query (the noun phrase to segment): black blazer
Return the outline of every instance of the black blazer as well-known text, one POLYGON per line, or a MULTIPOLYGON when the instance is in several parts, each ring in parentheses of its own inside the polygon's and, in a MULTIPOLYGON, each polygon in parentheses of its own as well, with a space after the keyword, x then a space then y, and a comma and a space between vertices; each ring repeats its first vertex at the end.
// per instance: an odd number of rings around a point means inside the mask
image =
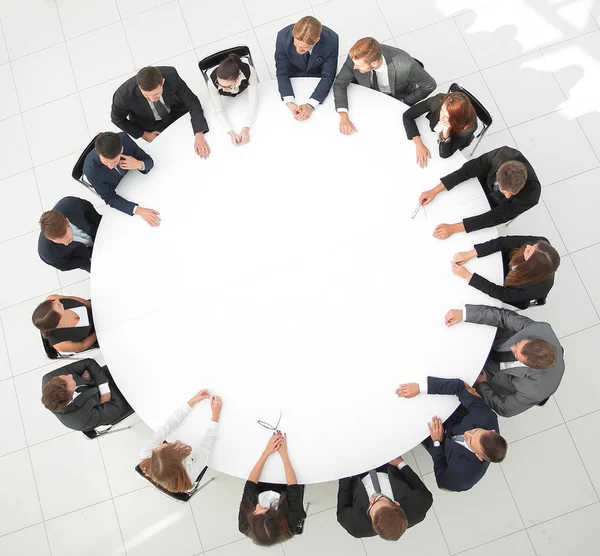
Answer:
MULTIPOLYGON (((414 105, 404 112, 403 117, 403 121, 408 140, 412 140, 416 136, 420 136, 415 120, 420 116, 425 114, 430 123, 430 128, 433 132, 439 121, 441 107, 447 95, 445 94, 439 94, 428 98, 414 105)), ((441 158, 448 158, 457 150, 461 150, 468 146, 472 141, 477 127, 477 120, 471 129, 464 132, 451 134, 448 141, 439 141, 439 154, 441 158)))
MULTIPOLYGON (((90 308, 86 308, 89 322, 88 326, 61 328, 57 328, 55 329, 47 335, 47 339, 51 346, 66 341, 78 342, 83 340, 95 331, 92 312, 90 308)), ((71 299, 60 299, 61 302, 66 310, 78 307, 85 307, 81 302, 71 299)))
POLYGON ((442 178, 441 181, 447 190, 471 178, 478 177, 490 204, 491 210, 480 215, 463 219, 466 233, 508 222, 538 203, 541 193, 541 185, 530 163, 519 151, 510 147, 504 146, 486 153, 479 157, 466 162, 463 166, 454 172, 442 178), (507 199, 498 191, 494 190, 497 170, 502 163, 513 160, 523 163, 527 170, 527 179, 524 187, 518 194, 507 199))
POLYGON ((68 365, 50 372, 42 377, 42 391, 51 379, 58 376, 72 374, 77 386, 77 392, 81 393, 62 411, 53 412, 63 425, 76 431, 89 431, 101 425, 109 425, 120 420, 123 416, 132 411, 130 406, 116 386, 106 366, 102 367, 93 359, 88 358, 79 360, 68 365), (97 386, 108 381, 112 400, 104 404, 100 404, 100 395, 97 386), (85 380, 81 375, 87 370, 91 376, 91 380, 85 380))
POLYGON ((337 34, 326 26, 322 27, 320 39, 315 45, 307 63, 306 56, 298 54, 293 44, 292 30, 295 24, 291 24, 278 32, 276 41, 275 54, 276 74, 279 92, 282 98, 289 96, 295 96, 290 78, 295 77, 321 77, 320 81, 310 97, 320 103, 324 101, 330 91, 334 81, 337 69, 337 63, 339 48, 339 39, 337 34))
POLYGON ((470 490, 484 475, 488 468, 489 462, 479 460, 476 455, 450 438, 476 428, 499 431, 497 415, 485 402, 482 398, 471 394, 467 391, 463 380, 428 377, 428 394, 456 395, 462 403, 444 424, 444 440, 439 447, 435 447, 431 442, 426 445, 432 456, 434 465, 434 471, 438 487, 455 492, 470 490))
MULTIPOLYGON (((147 100, 142 94, 137 84, 135 75, 122 84, 114 94, 111 112, 111 120, 115 125, 135 138, 141 137, 145 131, 155 131, 162 122, 157 122, 147 100)), ((172 111, 170 123, 185 113, 190 112, 193 131, 207 133, 209 130, 200 101, 173 67, 157 66, 165 80, 162 95, 164 101, 168 108, 172 111)), ((161 130, 166 127, 163 122, 161 130)))
MULTIPOLYGON (((545 298, 553 287, 554 281, 554 274, 547 278, 544 282, 532 284, 526 284, 515 286, 498 286, 478 274, 474 273, 468 284, 498 300, 512 305, 520 309, 525 309, 529 307, 530 301, 545 298)), ((532 245, 541 240, 548 241, 545 237, 537 236, 502 236, 484 243, 473 246, 480 258, 496 252, 501 251, 505 278, 511 269, 509 265, 512 251, 521 247, 526 244, 532 245)))
MULTIPOLYGON (((44 262, 62 271, 80 269, 90 272, 91 260, 93 246, 87 246, 78 241, 72 241, 69 245, 57 244, 40 233, 38 241, 38 254, 44 262)), ((60 200, 52 209, 62 214, 78 228, 95 240, 101 217, 90 202, 86 200, 69 196, 60 200)))
MULTIPOLYGON (((338 493, 337 520, 348 533, 357 538, 376 536, 367 512, 369 505, 367 493, 362 481, 366 473, 362 475, 340 479, 338 493)), ((394 466, 388 465, 387 470, 395 501, 399 502, 406 515, 409 528, 425 519, 426 514, 433 502, 432 494, 413 470, 407 465, 400 470, 394 466)))
POLYGON ((273 491, 277 492, 281 495, 280 502, 278 507, 284 515, 290 531, 294 534, 299 522, 307 517, 303 505, 304 485, 292 485, 274 484, 261 482, 257 483, 248 480, 245 484, 239 511, 238 520, 238 529, 242 534, 247 535, 248 527, 248 522, 243 507, 254 509, 258 501, 259 494, 266 491, 273 491))

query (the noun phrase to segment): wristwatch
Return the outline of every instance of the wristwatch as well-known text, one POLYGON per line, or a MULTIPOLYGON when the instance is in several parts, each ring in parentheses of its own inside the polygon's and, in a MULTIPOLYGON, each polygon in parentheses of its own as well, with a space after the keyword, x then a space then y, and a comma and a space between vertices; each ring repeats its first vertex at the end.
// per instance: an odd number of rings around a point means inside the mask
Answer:
POLYGON ((434 447, 439 447, 441 445, 440 441, 436 440, 433 443, 434 447))

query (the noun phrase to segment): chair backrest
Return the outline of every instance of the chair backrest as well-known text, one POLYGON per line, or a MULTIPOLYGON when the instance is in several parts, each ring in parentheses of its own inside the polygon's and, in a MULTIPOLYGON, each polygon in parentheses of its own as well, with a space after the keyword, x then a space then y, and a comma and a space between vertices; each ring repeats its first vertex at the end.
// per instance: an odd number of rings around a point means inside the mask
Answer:
POLYGON ((43 347, 46 354, 49 359, 54 360, 55 360, 61 357, 59 353, 55 348, 51 346, 48 340, 40 333, 40 335, 42 342, 43 347))
MULTIPOLYGON (((109 432, 114 427, 132 415, 134 412, 133 408, 117 418, 116 420, 104 429, 97 428, 86 431, 81 431, 85 436, 90 439, 94 439, 100 436, 109 432)), ((123 430, 124 430, 130 427, 124 427, 123 430)))
POLYGON ((135 468, 136 473, 151 484, 156 489, 163 494, 174 500, 181 502, 188 502, 197 491, 199 489, 201 481, 208 468, 209 467, 204 467, 194 483, 194 487, 189 491, 181 493, 174 493, 165 489, 143 473, 139 464, 135 468))
POLYGON ((208 74, 207 75, 208 70, 218 65, 230 54, 237 54, 240 58, 247 57, 251 66, 254 67, 254 66, 250 50, 247 46, 238 46, 226 49, 213 54, 206 57, 199 62, 198 66, 207 84, 209 79, 208 74))
POLYGON ((76 162, 72 171, 72 178, 81 183, 87 187, 92 191, 97 194, 92 185, 84 179, 83 172, 83 168, 85 160, 87 156, 95 147, 95 141, 98 135, 98 133, 90 142, 86 147, 76 162))
POLYGON ((448 93, 456 92, 460 92, 465 94, 469 98, 475 109, 477 116, 487 128, 492 124, 493 120, 490 113, 476 97, 463 87, 456 83, 452 83, 449 88, 448 93))

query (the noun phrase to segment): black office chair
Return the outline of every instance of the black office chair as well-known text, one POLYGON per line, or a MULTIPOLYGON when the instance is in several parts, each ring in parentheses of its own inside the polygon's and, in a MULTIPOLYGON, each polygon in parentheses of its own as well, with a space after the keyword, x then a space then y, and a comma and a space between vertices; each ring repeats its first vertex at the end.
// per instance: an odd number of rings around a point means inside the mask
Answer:
POLYGON ((206 466, 201 472, 194 483, 194 487, 189 491, 181 493, 174 493, 167 490, 145 475, 138 464, 135 468, 136 473, 145 480, 149 482, 155 489, 172 499, 183 503, 187 502, 198 492, 204 488, 213 481, 216 479, 213 477, 201 485, 201 481, 208 468, 206 466))
POLYGON ((97 341, 91 346, 88 349, 81 352, 77 352, 61 353, 55 349, 40 332, 43 348, 48 358, 52 360, 61 359, 79 359, 78 355, 86 353, 91 350, 100 348, 97 341))
MULTIPOLYGON (((305 518, 299 521, 296 527, 295 534, 295 535, 299 535, 303 533, 306 519, 306 516, 305 518)), ((310 504, 310 502, 308 502, 306 506, 305 512, 308 518, 308 512, 310 504)))
POLYGON ((547 298, 539 298, 541 299, 531 300, 530 303, 529 307, 542 306, 546 304, 547 298))
POLYGON ((449 88, 448 93, 457 92, 464 93, 470 100, 476 112, 477 116, 483 125, 483 129, 474 137, 478 140, 469 155, 472 156, 489 128, 492 124, 493 120, 489 112, 474 95, 457 83, 452 83, 449 88))
POLYGON ((86 147, 78 159, 72 171, 72 178, 79 182, 85 186, 95 194, 99 196, 91 184, 87 180, 83 174, 83 167, 85 160, 87 156, 95 147, 95 142, 97 134, 90 142, 86 147))
POLYGON ((114 427, 135 413, 133 409, 131 411, 125 414, 115 422, 109 425, 104 428, 99 427, 88 431, 82 431, 85 436, 89 439, 95 439, 101 436, 114 433, 120 432, 131 428, 131 426, 123 427, 116 429, 114 427))
POLYGON ((213 54, 206 57, 199 62, 198 66, 207 85, 209 81, 208 70, 217 66, 230 54, 235 54, 242 58, 244 57, 248 59, 249 65, 253 68, 255 67, 253 61, 250 50, 247 46, 239 46, 226 49, 213 54))

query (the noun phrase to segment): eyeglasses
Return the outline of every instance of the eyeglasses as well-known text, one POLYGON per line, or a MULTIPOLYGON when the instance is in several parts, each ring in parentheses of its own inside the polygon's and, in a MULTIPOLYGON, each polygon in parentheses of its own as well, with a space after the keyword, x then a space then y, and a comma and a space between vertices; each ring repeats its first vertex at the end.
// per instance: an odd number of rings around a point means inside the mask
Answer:
POLYGON ((277 424, 274 426, 264 421, 260 420, 258 420, 258 424, 267 429, 275 431, 279 430, 279 426, 282 416, 282 412, 280 411, 279 419, 277 420, 277 424))
POLYGON ((370 512, 373 506, 382 499, 386 499, 394 504, 394 500, 383 494, 379 494, 375 499, 369 506, 367 510, 367 515, 370 515, 370 512))

